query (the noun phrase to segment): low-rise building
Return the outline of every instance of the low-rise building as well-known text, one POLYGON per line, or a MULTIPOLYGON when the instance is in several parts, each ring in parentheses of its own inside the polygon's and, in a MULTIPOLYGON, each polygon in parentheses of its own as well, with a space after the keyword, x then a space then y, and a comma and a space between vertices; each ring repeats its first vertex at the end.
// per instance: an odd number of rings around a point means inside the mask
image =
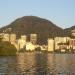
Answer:
POLYGON ((54 38, 55 44, 55 50, 60 50, 67 49, 69 45, 69 43, 70 37, 56 37, 54 38))
POLYGON ((40 47, 41 51, 47 51, 48 47, 47 45, 41 45, 40 47))
POLYGON ((35 44, 34 46, 31 42, 27 42, 26 45, 26 51, 34 51, 36 47, 35 48, 35 44))

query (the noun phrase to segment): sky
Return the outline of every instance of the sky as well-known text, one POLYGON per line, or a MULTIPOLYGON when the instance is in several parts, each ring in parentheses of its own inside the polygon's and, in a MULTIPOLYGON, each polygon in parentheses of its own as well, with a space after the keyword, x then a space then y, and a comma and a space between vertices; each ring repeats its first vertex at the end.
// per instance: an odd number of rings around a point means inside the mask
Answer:
POLYGON ((0 0, 0 27, 6 26, 7 25, 11 23, 17 19, 18 18, 25 16, 37 16, 51 21, 58 26, 63 28, 67 28, 72 26, 75 25, 75 0, 0 0))

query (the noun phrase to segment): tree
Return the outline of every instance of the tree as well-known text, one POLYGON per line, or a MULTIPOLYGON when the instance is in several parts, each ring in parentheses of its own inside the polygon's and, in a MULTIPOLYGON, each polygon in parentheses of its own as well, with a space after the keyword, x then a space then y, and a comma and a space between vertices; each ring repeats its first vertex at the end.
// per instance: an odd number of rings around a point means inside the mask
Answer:
POLYGON ((15 46, 8 42, 0 42, 0 55, 16 55, 16 54, 17 48, 16 50, 15 46))

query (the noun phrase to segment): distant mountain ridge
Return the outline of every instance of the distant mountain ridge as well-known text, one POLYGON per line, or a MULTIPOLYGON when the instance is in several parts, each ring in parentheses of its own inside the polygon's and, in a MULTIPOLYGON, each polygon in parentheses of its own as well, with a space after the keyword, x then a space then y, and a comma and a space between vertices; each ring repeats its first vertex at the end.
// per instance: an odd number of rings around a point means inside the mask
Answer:
POLYGON ((67 36, 71 36, 71 30, 74 30, 75 28, 75 24, 74 26, 64 29, 64 32, 68 33, 67 34, 67 36))
POLYGON ((47 39, 50 37, 61 36, 63 36, 68 33, 64 33, 64 29, 61 28, 57 26, 50 21, 39 17, 33 16, 24 16, 24 17, 16 19, 15 21, 10 24, 6 26, 1 28, 0 31, 1 32, 6 29, 8 28, 12 28, 11 34, 12 33, 14 33, 19 36, 16 37, 20 37, 21 35, 25 35, 29 36, 29 34, 36 33, 38 36, 38 43, 42 44, 47 43, 47 39))

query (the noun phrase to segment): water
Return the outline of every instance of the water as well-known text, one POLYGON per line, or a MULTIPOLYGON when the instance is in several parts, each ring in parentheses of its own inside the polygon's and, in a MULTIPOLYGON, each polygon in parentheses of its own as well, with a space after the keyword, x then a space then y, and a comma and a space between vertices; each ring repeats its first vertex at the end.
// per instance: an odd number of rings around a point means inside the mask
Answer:
POLYGON ((57 54, 43 53, 35 53, 31 52, 33 53, 20 53, 16 56, 0 56, 0 75, 75 75, 75 54, 57 54))

